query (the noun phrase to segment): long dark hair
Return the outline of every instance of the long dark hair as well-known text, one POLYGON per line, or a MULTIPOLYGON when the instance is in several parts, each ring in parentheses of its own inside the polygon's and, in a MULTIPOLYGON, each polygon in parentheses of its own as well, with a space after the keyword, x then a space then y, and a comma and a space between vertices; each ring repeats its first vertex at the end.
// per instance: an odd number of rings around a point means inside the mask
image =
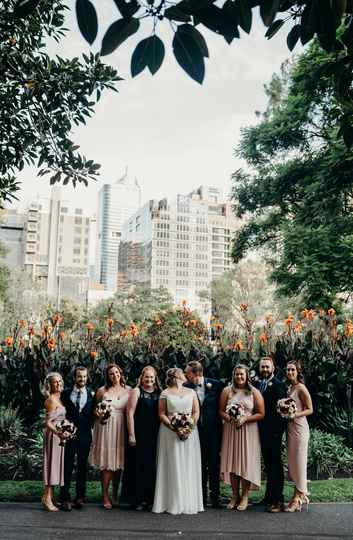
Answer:
POLYGON ((113 368, 117 368, 120 374, 120 384, 123 388, 126 386, 126 382, 123 371, 122 370, 120 366, 114 363, 111 363, 106 366, 105 371, 105 388, 107 389, 111 387, 112 383, 109 377, 109 371, 113 368))
POLYGON ((303 371, 301 365, 299 361, 288 361, 286 365, 287 368, 289 364, 290 365, 294 365, 297 371, 297 381, 301 383, 304 383, 304 376, 303 371))
POLYGON ((250 382, 249 368, 244 364, 237 364, 234 368, 232 374, 232 378, 231 387, 233 392, 236 393, 236 392, 239 388, 240 387, 236 386, 235 379, 235 374, 236 370, 241 369, 245 370, 246 374, 245 390, 250 393, 252 393, 252 386, 250 382))

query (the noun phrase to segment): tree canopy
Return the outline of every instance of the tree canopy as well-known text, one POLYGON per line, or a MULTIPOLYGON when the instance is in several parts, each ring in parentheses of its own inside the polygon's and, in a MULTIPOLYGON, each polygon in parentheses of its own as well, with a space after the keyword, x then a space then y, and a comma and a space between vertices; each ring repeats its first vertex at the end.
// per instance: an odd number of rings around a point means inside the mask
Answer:
POLYGON ((246 223, 236 235, 233 253, 235 260, 240 260, 250 249, 267 248, 272 266, 272 279, 277 283, 279 291, 284 296, 301 295, 308 306, 328 307, 334 303, 338 295, 347 300, 353 289, 353 218, 352 214, 353 174, 353 153, 337 137, 339 126, 339 106, 336 94, 334 77, 322 69, 333 56, 321 49, 317 43, 313 43, 309 48, 292 66, 288 65, 281 79, 283 85, 277 84, 277 92, 269 92, 269 108, 258 125, 243 129, 237 154, 247 162, 250 172, 241 169, 234 173, 233 199, 238 216, 248 216, 246 223))
MULTIPOLYGON (((132 54, 131 61, 131 75, 136 76, 147 68, 153 76, 162 65, 165 55, 165 45, 158 33, 161 26, 166 25, 172 29, 172 48, 176 61, 187 74, 197 82, 202 83, 205 76, 205 58, 210 58, 208 46, 202 32, 203 27, 223 37, 228 45, 241 37, 241 31, 250 34, 254 17, 254 8, 258 8, 263 22, 267 29, 264 35, 270 40, 283 26, 287 28, 286 42, 291 52, 299 41, 304 45, 316 36, 321 46, 326 52, 333 53, 326 68, 332 72, 335 80, 335 90, 339 98, 340 116, 340 130, 338 135, 343 137, 347 146, 353 145, 353 92, 352 88, 353 76, 353 0, 181 0, 177 1, 165 0, 111 0, 117 7, 117 16, 105 32, 101 46, 101 56, 109 55, 132 35, 143 32, 142 19, 151 20, 151 26, 147 34, 137 45, 132 54)), ((84 38, 91 44, 96 40, 98 29, 98 17, 96 9, 90 0, 76 0, 76 10, 79 27, 84 38)), ((98 11, 106 9, 100 5, 98 11)))
POLYGON ((119 79, 115 70, 103 64, 99 55, 91 54, 82 58, 65 59, 58 56, 51 58, 47 52, 46 42, 50 37, 59 42, 65 33, 64 22, 67 8, 62 0, 2 0, 0 8, 0 202, 12 199, 19 188, 16 176, 26 165, 38 165, 40 175, 51 173, 51 183, 62 181, 64 185, 71 181, 74 185, 78 182, 87 183, 89 178, 95 178, 98 173, 99 165, 81 155, 72 140, 71 131, 73 126, 87 123, 86 119, 92 115, 94 106, 104 89, 115 89, 115 84, 119 79))

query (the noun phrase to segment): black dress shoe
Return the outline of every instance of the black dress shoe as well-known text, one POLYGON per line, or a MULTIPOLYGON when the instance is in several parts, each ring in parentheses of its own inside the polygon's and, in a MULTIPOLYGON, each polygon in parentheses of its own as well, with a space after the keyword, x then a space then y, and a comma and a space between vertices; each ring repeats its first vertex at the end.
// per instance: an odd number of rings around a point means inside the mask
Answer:
POLYGON ((218 499, 216 499, 211 501, 211 507, 215 509, 218 509, 223 508, 223 507, 221 503, 218 499))
POLYGON ((63 501, 65 502, 62 502, 62 504, 60 508, 63 511, 70 512, 72 510, 72 506, 71 502, 67 501, 63 501))
POLYGON ((77 499, 73 502, 73 506, 74 508, 79 510, 83 508, 83 499, 77 499))

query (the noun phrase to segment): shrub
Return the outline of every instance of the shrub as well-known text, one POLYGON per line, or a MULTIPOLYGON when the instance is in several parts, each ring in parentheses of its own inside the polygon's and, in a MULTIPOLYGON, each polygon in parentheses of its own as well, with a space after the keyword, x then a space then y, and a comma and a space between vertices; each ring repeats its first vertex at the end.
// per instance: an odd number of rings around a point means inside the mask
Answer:
POLYGON ((353 451, 345 445, 343 437, 321 431, 313 428, 310 433, 310 437, 308 455, 308 468, 310 477, 314 479, 334 477, 339 472, 347 475, 353 471, 353 451))
POLYGON ((23 421, 19 414, 18 408, 12 408, 9 406, 0 406, 0 447, 10 447, 17 443, 24 434, 24 430, 23 421))

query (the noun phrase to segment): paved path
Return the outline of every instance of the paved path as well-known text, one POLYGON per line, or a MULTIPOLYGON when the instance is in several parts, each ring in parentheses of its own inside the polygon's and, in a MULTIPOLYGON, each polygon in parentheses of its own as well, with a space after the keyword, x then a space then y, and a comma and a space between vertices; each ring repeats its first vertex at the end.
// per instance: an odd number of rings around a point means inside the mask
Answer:
POLYGON ((80 511, 50 513, 42 510, 40 504, 30 503, 0 503, 0 540, 50 540, 58 539, 85 540, 129 540, 134 538, 166 540, 176 538, 198 540, 224 539, 271 540, 316 540, 353 539, 353 504, 311 504, 308 512, 289 514, 282 513, 276 515, 264 513, 262 508, 254 507, 243 513, 226 510, 208 510, 202 514, 187 516, 156 515, 149 513, 115 509, 107 511, 95 505, 90 504, 80 511))

